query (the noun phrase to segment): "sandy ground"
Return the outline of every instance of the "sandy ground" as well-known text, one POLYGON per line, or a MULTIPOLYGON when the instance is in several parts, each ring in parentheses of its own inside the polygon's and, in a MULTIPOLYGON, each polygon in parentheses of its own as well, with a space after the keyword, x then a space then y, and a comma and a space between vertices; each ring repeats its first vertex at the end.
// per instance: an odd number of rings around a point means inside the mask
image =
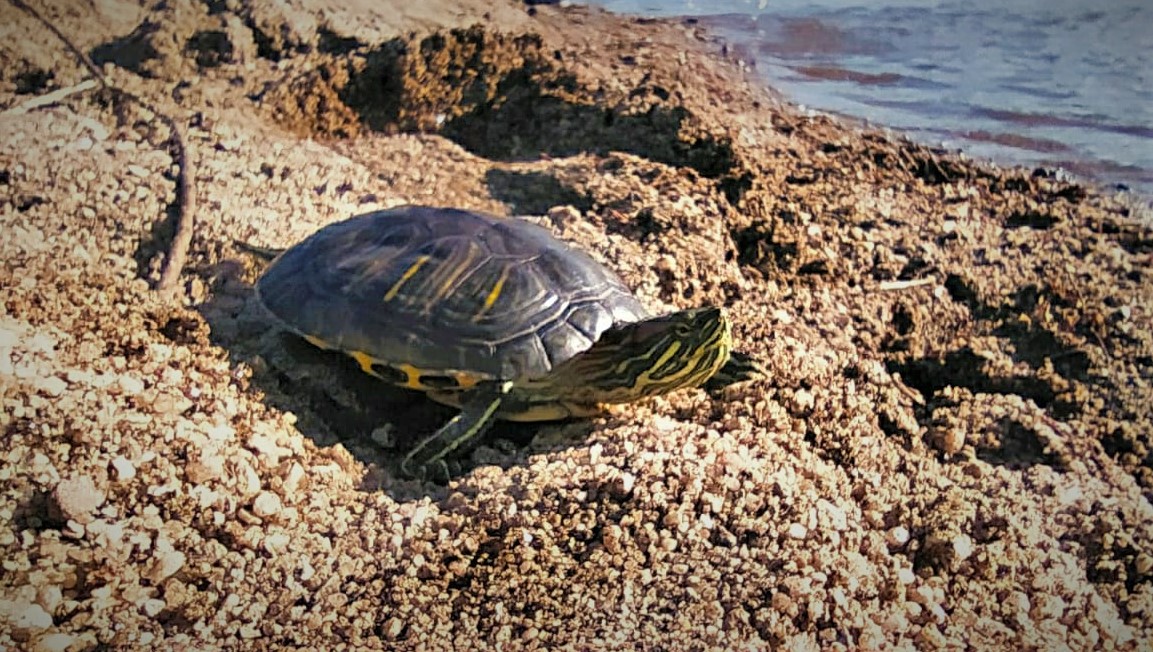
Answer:
POLYGON ((619 19, 594 11, 504 3, 301 0, 171 1, 161 10, 116 0, 88 4, 59 0, 34 5, 91 56, 115 86, 141 96, 151 107, 92 90, 25 112, 25 103, 89 77, 50 31, 9 4, 0 5, 0 288, 0 424, 0 648, 41 650, 162 649, 765 649, 1149 649, 1153 635, 1153 333, 1153 238, 1133 208, 1104 192, 1039 171, 995 169, 884 134, 797 112, 750 82, 740 63, 692 25, 619 19), (655 311, 717 302, 729 306, 742 347, 764 359, 772 378, 733 388, 717 401, 696 390, 620 409, 600 419, 534 426, 500 424, 446 487, 396 478, 397 456, 453 413, 418 396, 378 385, 339 355, 321 353, 277 330, 250 300, 261 262, 234 246, 234 239, 282 247, 337 219, 411 201, 533 216, 616 269, 655 311), (197 201, 190 255, 173 301, 154 291, 179 212, 171 134, 154 110, 184 125, 197 201))

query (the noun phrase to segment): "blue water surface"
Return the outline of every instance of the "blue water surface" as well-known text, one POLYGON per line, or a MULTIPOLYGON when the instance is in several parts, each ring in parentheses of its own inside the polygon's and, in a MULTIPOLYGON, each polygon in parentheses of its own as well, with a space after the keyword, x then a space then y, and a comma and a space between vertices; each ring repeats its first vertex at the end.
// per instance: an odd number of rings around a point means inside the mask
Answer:
POLYGON ((879 0, 871 3, 860 0, 600 0, 592 3, 617 12, 656 16, 693 16, 754 64, 769 84, 793 101, 814 109, 860 118, 901 131, 922 142, 964 150, 968 155, 1005 164, 1059 168, 1108 184, 1153 196, 1153 0, 968 0, 879 0))

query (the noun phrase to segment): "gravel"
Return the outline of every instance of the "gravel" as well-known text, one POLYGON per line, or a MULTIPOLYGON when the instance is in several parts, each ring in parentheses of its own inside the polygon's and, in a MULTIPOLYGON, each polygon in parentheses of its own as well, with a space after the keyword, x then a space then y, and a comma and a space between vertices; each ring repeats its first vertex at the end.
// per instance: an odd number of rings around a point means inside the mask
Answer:
POLYGON ((800 113, 746 77, 748 69, 692 24, 619 18, 593 9, 482 2, 256 2, 208 6, 185 0, 150 9, 117 0, 84 7, 59 0, 41 11, 101 63, 111 82, 149 101, 148 107, 87 92, 26 112, 24 102, 83 80, 86 74, 46 28, 6 5, 0 51, 0 402, 5 445, 0 458, 0 648, 41 650, 164 649, 694 649, 1147 649, 1153 640, 1153 426, 1152 237, 1130 202, 1042 171, 996 169, 831 118, 800 113), (740 346, 765 361, 771 377, 711 396, 693 390, 615 409, 597 419, 545 425, 500 424, 446 485, 406 481, 394 473, 403 450, 453 412, 359 373, 341 356, 317 351, 276 329, 253 303, 251 285, 262 264, 233 241, 285 247, 331 221, 409 201, 529 215, 617 270, 653 310, 723 303, 733 317, 740 346), (195 233, 175 304, 153 291, 173 229, 175 166, 158 110, 187 125, 198 197, 195 233))

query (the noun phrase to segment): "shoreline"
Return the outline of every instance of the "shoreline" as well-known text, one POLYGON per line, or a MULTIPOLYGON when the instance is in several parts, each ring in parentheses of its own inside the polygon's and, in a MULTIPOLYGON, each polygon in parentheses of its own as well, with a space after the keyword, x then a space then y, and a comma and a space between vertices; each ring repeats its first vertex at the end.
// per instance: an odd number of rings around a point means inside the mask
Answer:
MULTIPOLYGON (((789 95, 795 102, 838 113, 866 116, 877 125, 894 125, 926 145, 965 150, 971 157, 1077 173, 1105 187, 1125 186, 1148 199, 1153 192, 1153 169, 1138 163, 1150 131, 1140 126, 1140 91, 1120 92, 1111 103, 1101 103, 1110 86, 1094 86, 1093 77, 1109 77, 1109 70, 1097 70, 1075 54, 1088 35, 1074 26, 1107 35, 1134 23, 1141 11, 1133 6, 1077 18, 1059 10, 1018 11, 988 7, 956 15, 946 9, 918 11, 838 1, 839 11, 812 5, 790 9, 775 2, 771 10, 731 7, 733 13, 709 14, 719 8, 697 7, 693 20, 723 35, 732 50, 742 51, 765 76, 767 82, 789 95), (974 48, 983 35, 986 40, 981 52, 970 53, 991 65, 1005 64, 997 78, 1034 79, 1009 86, 978 74, 977 59, 948 63, 958 53, 974 48), (1059 53, 1062 35, 1069 40, 1062 65, 1039 63, 1037 69, 1010 61, 1028 59, 1031 52, 1059 53), (905 64, 930 50, 937 52, 936 61, 922 61, 928 68, 905 64), (1030 35, 1020 40, 1006 36, 1013 23, 1030 35), (981 97, 972 105, 969 93, 981 97), (945 28, 955 19, 957 30, 945 28)), ((1120 71, 1141 65, 1125 66, 1125 39, 1103 46, 1120 71)), ((650 6, 645 15, 677 14, 674 10, 690 11, 690 7, 664 1, 663 11, 650 6)), ((607 2, 609 6, 637 4, 607 2)), ((1123 75, 1115 84, 1127 84, 1123 75)))
POLYGON ((39 8, 139 104, 85 90, 19 114, 13 107, 85 81, 86 74, 44 27, 8 6, 0 83, 1 246, 0 381, 7 452, 0 476, 0 541, 7 559, 0 585, 0 647, 54 650, 155 646, 177 649, 420 648, 631 649, 1051 647, 1139 649, 1153 638, 1153 285, 1153 232, 1104 189, 1016 169, 998 169, 839 120, 802 114, 724 55, 716 41, 692 25, 514 2, 251 2, 235 10, 176 0, 156 15, 124 1, 90 14, 63 1, 39 8), (728 308, 740 347, 764 359, 772 377, 710 397, 694 390, 614 410, 603 418, 537 426, 501 423, 447 487, 402 480, 393 473, 403 449, 454 412, 361 374, 340 355, 321 353, 279 332, 254 305, 251 286, 260 265, 232 242, 286 247, 331 221, 403 203, 426 203, 532 217, 615 270, 655 312, 714 303, 728 308), (156 291, 178 232, 181 172, 197 192, 187 257, 169 296, 156 291), (178 123, 191 163, 180 171, 159 111, 178 123))

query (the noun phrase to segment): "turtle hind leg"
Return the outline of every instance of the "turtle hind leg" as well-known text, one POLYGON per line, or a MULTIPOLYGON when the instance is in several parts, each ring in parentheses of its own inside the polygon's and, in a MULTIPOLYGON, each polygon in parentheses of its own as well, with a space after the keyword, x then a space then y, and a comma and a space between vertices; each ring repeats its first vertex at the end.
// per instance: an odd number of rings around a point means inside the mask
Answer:
POLYGON ((711 395, 717 395, 726 387, 738 383, 761 379, 767 377, 768 373, 760 363, 750 355, 737 351, 733 351, 725 365, 712 376, 702 387, 711 395))
POLYGON ((468 451, 491 426, 507 392, 507 386, 486 391, 474 391, 471 397, 462 403, 461 412, 430 436, 418 442, 400 463, 400 470, 403 475, 413 478, 423 479, 433 475, 447 480, 449 475, 447 461, 468 451))

